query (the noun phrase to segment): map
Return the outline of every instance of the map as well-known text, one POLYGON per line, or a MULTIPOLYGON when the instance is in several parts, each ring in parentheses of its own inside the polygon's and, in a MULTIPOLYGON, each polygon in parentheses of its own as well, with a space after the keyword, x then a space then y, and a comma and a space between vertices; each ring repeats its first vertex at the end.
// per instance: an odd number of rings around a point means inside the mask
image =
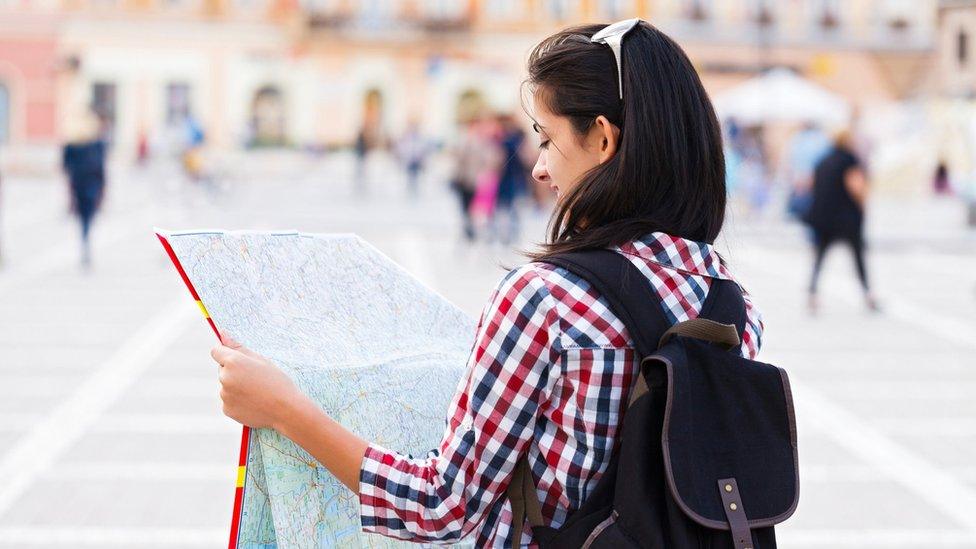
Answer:
MULTIPOLYGON (((353 235, 321 235, 292 232, 157 231, 161 240, 212 323, 283 369, 329 415, 365 439, 416 457, 436 448, 444 434, 447 406, 459 383, 472 344, 475 322, 365 241, 353 235)), ((297 445, 270 429, 244 430, 248 441, 240 506, 231 535, 238 548, 402 547, 415 545, 361 532, 357 497, 297 445)))

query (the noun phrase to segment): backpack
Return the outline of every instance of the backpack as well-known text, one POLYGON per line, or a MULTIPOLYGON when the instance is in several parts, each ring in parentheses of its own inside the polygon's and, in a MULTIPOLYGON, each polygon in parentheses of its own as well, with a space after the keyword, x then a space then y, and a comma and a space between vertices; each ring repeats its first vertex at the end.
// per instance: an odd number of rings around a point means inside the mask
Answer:
POLYGON ((737 283, 714 278, 698 318, 672 325, 659 305, 661 300, 642 273, 625 256, 607 249, 560 254, 543 261, 571 271, 589 282, 609 303, 612 311, 626 325, 641 359, 640 370, 632 390, 611 461, 585 502, 558 528, 544 526, 538 498, 526 456, 519 460, 507 492, 513 510, 513 531, 521 532, 527 519, 540 548, 701 548, 768 549, 777 547, 773 526, 789 518, 797 508, 799 485, 795 419, 788 377, 783 369, 739 356, 738 350, 746 321, 745 303, 737 283))

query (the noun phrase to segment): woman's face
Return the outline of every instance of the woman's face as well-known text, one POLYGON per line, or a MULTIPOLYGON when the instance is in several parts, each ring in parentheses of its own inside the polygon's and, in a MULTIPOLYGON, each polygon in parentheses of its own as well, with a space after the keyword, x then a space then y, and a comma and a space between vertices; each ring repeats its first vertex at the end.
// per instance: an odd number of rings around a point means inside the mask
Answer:
POLYGON ((602 116, 598 117, 596 122, 585 135, 578 134, 574 129, 569 117, 553 114, 537 96, 535 103, 535 127, 540 139, 540 152, 539 157, 532 171, 533 178, 549 187, 557 195, 557 200, 568 195, 586 173, 611 157, 616 148, 616 138, 617 130, 602 116))

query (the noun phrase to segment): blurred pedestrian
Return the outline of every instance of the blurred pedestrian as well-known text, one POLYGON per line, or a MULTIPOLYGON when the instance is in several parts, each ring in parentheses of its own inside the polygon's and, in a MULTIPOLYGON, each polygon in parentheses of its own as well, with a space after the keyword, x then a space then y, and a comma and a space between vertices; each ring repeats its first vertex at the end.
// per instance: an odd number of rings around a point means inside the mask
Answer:
POLYGON ((494 214, 492 218, 492 226, 494 235, 503 245, 508 245, 517 240, 519 231, 519 220, 516 205, 516 200, 518 196, 525 192, 528 169, 523 160, 522 150, 525 143, 525 133, 511 114, 500 116, 502 133, 501 142, 503 161, 497 189, 494 214))
POLYGON ((933 189, 936 195, 946 195, 951 193, 951 189, 948 168, 946 163, 944 160, 940 160, 937 166, 933 179, 933 189))
POLYGON ((369 152, 369 147, 366 127, 364 126, 358 132, 354 142, 353 149, 355 160, 355 171, 354 175, 357 192, 361 193, 365 193, 365 166, 367 153, 369 152))
POLYGON ((106 143, 99 135, 99 122, 94 113, 86 112, 72 121, 73 126, 69 128, 67 141, 63 148, 62 161, 63 167, 68 177, 73 211, 80 221, 81 233, 81 264, 85 269, 91 266, 90 231, 93 219, 104 197, 105 179, 106 143))
POLYGON ((206 135, 200 122, 191 114, 187 114, 183 123, 184 141, 181 153, 182 164, 186 175, 192 182, 197 183, 204 182, 206 175, 204 163, 203 149, 205 144, 206 135))
POLYGON ((355 168, 354 175, 357 195, 363 196, 367 194, 371 177, 370 163, 371 153, 381 149, 387 149, 389 144, 376 115, 366 115, 354 142, 355 168))
POLYGON ((150 150, 148 133, 145 127, 140 127, 137 138, 136 161, 137 166, 144 167, 148 164, 150 157, 150 150))
POLYGON ((431 149, 430 144, 420 131, 419 124, 416 119, 411 119, 408 123, 406 130, 397 142, 395 152, 407 175, 407 188, 410 198, 416 198, 419 193, 419 178, 431 149))
POLYGON ((869 187, 867 177, 861 161, 852 149, 849 133, 845 131, 838 134, 831 149, 815 168, 812 203, 805 219, 814 232, 815 257, 809 292, 809 306, 811 313, 816 313, 818 307, 817 290, 818 280, 825 254, 832 244, 843 241, 851 246, 858 275, 867 307, 873 311, 878 311, 878 305, 870 290, 864 256, 865 243, 863 226, 869 187))
POLYGON ((503 160, 502 143, 502 128, 497 117, 493 116, 485 116, 475 125, 479 146, 479 166, 475 194, 471 204, 471 214, 475 224, 476 232, 490 237, 495 212, 500 174, 503 160))
MULTIPOLYGON (((451 181, 451 187, 458 195, 462 216, 462 231, 464 239, 469 242, 474 242, 476 234, 474 219, 474 202, 479 188, 485 193, 488 186, 492 184, 490 171, 497 166, 498 158, 497 145, 493 143, 484 120, 476 118, 465 123, 453 151, 454 171, 451 181)), ((490 195, 493 199, 495 192, 493 188, 490 195)))

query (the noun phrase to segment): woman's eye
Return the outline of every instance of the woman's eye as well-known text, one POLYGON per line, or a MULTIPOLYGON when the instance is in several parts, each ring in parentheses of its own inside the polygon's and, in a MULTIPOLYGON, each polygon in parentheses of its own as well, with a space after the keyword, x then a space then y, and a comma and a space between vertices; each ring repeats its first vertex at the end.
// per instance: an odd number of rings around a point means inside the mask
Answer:
POLYGON ((551 140, 545 139, 547 140, 542 140, 539 144, 539 148, 544 150, 548 148, 550 141, 551 140))

